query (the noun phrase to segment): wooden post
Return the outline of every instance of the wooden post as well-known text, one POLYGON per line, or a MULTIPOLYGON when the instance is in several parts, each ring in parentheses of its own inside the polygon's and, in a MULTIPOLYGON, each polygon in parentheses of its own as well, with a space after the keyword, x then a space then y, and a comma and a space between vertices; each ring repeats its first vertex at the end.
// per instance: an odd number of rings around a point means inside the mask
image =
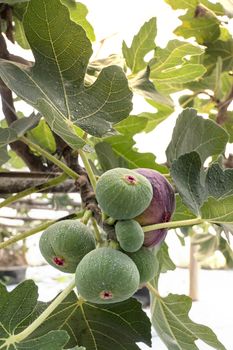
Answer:
POLYGON ((199 265, 196 259, 195 258, 195 254, 199 246, 192 244, 192 239, 190 236, 190 251, 189 270, 189 295, 190 297, 193 301, 197 301, 198 299, 198 279, 199 265))

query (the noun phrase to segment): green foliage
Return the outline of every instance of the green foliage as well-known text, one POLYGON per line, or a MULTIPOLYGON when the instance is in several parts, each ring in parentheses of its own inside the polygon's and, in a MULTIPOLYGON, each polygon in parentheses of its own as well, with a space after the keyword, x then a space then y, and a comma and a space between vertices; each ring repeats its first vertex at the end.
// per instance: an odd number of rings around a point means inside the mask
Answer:
POLYGON ((209 156, 217 155, 222 152, 225 148, 226 144, 228 140, 228 134, 219 126, 214 122, 210 120, 198 116, 196 110, 192 109, 185 109, 179 116, 176 122, 175 127, 173 131, 172 139, 166 151, 167 159, 170 164, 176 159, 182 155, 189 152, 196 151, 199 155, 203 163, 209 156), (212 135, 216 135, 213 139, 212 135))
POLYGON ((99 304, 105 304, 114 303, 126 300, 134 294, 138 288, 140 279, 139 272, 135 264, 126 254, 111 248, 99 248, 87 254, 82 260, 77 267, 76 274, 76 287, 81 296, 88 301, 99 304))
MULTIPOLYGON (((141 342, 149 346, 151 345, 151 324, 149 319, 145 312, 141 309, 141 304, 132 298, 120 303, 104 305, 102 304, 93 304, 79 300, 73 291, 57 308, 45 322, 38 328, 34 334, 38 336, 46 331, 50 331, 54 329, 60 329, 67 332, 70 337, 66 347, 73 347, 77 343, 83 346, 87 349, 94 350, 98 348, 105 350, 111 349, 116 350, 123 346, 133 350, 140 350, 136 343, 141 342)), ((38 311, 41 313, 50 303, 43 303, 38 311)))
POLYGON ((1 64, 0 71, 4 82, 22 98, 42 113, 51 128, 73 148, 81 148, 86 143, 77 135, 76 126, 80 127, 87 132, 96 136, 101 136, 111 129, 111 125, 127 117, 131 109, 131 93, 128 87, 127 81, 122 69, 117 66, 111 66, 103 69, 95 83, 87 89, 84 85, 85 71, 92 52, 91 44, 82 27, 70 20, 68 10, 56 0, 51 0, 48 7, 44 1, 31 0, 28 6, 23 21, 28 41, 35 56, 36 64, 30 69, 24 69, 22 66, 5 62, 1 64), (48 25, 42 18, 46 18, 49 23, 53 22, 55 16, 60 25, 48 25), (41 23, 38 27, 38 18, 41 23), (65 25, 66 31, 62 30, 65 25), (101 89, 102 93, 98 94, 101 89))
POLYGON ((187 153, 181 156, 172 163, 171 174, 183 202, 195 215, 200 215, 200 208, 207 199, 209 197, 213 197, 220 200, 218 202, 219 204, 224 197, 232 196, 233 169, 222 169, 218 163, 214 163, 204 172, 200 157, 195 151, 190 153, 187 153))
POLYGON ((21 284, 11 292, 9 293, 4 286, 0 284, 0 296, 1 294, 0 303, 0 348, 4 350, 13 349, 25 350, 29 348, 33 350, 62 350, 64 345, 68 342, 68 336, 66 332, 62 330, 54 330, 48 331, 46 330, 38 336, 34 336, 17 343, 13 336, 27 328, 30 321, 30 316, 37 304, 37 296, 38 298, 37 287, 33 281, 28 280, 21 284))
POLYGON ((88 37, 90 41, 95 41, 95 35, 94 30, 90 23, 87 21, 86 17, 88 14, 88 10, 86 6, 80 2, 76 2, 76 0, 62 0, 61 2, 68 7, 70 14, 71 19, 76 23, 80 25, 85 30, 88 37))
POLYGON ((155 48, 155 39, 157 30, 156 29, 156 18, 152 18, 142 26, 138 34, 134 38, 130 48, 129 49, 123 40, 123 45, 122 50, 127 66, 131 69, 132 75, 137 73, 146 67, 146 63, 144 60, 145 55, 147 54, 155 48))
POLYGON ((55 139, 51 130, 48 125, 44 119, 41 119, 38 125, 34 128, 30 132, 28 135, 31 140, 35 143, 52 153, 55 153, 56 149, 56 144, 55 139))
POLYGON ((195 343, 196 339, 200 339, 217 350, 227 350, 224 346, 217 338, 210 328, 193 322, 189 317, 188 314, 190 310, 192 302, 190 298, 184 295, 178 295, 170 294, 164 298, 157 298, 152 296, 151 312, 152 314, 152 322, 158 334, 166 345, 168 350, 184 349, 185 350, 199 350, 195 343))
POLYGON ((172 40, 174 41, 170 41, 165 49, 158 48, 156 49, 154 58, 150 61, 150 69, 151 71, 150 76, 156 88, 161 92, 165 94, 169 94, 179 89, 179 86, 177 89, 177 84, 183 84, 194 80, 198 80, 206 71, 205 67, 200 64, 193 64, 185 60, 187 53, 191 56, 201 55, 204 51, 199 47, 186 42, 182 42, 177 40, 172 40))

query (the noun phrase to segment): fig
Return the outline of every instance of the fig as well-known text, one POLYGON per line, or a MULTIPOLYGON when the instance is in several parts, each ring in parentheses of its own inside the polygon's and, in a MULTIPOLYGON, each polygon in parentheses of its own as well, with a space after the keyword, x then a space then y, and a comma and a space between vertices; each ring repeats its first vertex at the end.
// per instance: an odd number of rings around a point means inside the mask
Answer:
POLYGON ((135 264, 132 259, 122 252, 108 247, 102 247, 89 252, 82 260, 77 267, 75 276, 78 293, 87 301, 99 304, 106 304, 120 302, 125 300, 132 296, 138 288, 140 279, 139 272, 135 264))
POLYGON ((101 175, 97 183, 96 190, 96 195, 97 201, 101 209, 109 216, 120 220, 131 219, 143 212, 147 208, 151 201, 153 193, 150 181, 142 175, 134 171, 123 168, 115 168, 108 171, 101 175))
POLYGON ((78 264, 82 259, 85 255, 95 248, 95 241, 91 231, 86 225, 77 220, 64 220, 56 223, 52 225, 43 232, 40 238, 39 245, 40 251, 42 255, 49 264, 61 271, 69 273, 74 273, 78 264))
POLYGON ((140 285, 142 285, 148 282, 154 278, 158 270, 158 265, 156 261, 155 257, 152 251, 145 247, 143 247, 136 252, 126 254, 133 260, 137 267, 140 275, 140 285))
POLYGON ((140 225, 137 221, 133 220, 125 220, 123 221, 117 221, 115 228, 116 237, 122 249, 127 252, 135 252, 140 249, 143 244, 144 240, 144 233, 141 226, 140 225))
MULTIPOLYGON (((144 212, 135 218, 140 224, 142 226, 150 225, 160 223, 166 222, 170 221, 175 208, 175 197, 174 190, 171 185, 164 176, 155 170, 143 168, 135 169, 136 172, 147 178, 150 182, 152 186, 153 190, 153 196, 151 202, 144 212)), ((144 233, 144 246, 149 247, 154 246, 161 243, 165 238, 167 233, 167 229, 162 229, 158 230, 154 230, 144 233)))

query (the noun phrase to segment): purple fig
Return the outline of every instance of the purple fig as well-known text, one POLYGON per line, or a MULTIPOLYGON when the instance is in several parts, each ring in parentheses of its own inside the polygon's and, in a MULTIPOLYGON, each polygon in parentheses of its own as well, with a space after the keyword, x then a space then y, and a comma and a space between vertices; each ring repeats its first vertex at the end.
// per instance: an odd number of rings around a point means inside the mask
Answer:
MULTIPOLYGON (((175 208, 175 197, 174 190, 170 184, 164 176, 158 172, 154 170, 145 168, 134 169, 135 171, 144 176, 149 180, 152 186, 153 190, 153 196, 150 205, 145 209, 146 210, 134 219, 139 222, 141 226, 143 226, 166 222, 170 221, 170 220, 175 208)), ((162 242, 165 238, 168 230, 166 229, 160 229, 147 232, 145 232, 145 236, 143 245, 147 247, 151 247, 156 245, 162 242)))

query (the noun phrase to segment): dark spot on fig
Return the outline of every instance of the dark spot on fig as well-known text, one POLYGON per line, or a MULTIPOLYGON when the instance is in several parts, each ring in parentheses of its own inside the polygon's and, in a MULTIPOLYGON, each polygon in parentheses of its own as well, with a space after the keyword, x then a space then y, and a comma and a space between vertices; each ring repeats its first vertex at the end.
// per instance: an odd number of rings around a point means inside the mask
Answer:
POLYGON ((163 215, 163 222, 169 222, 169 221, 171 217, 171 213, 167 212, 166 211, 163 215))
POLYGON ((106 300, 112 299, 113 295, 112 295, 111 291, 102 291, 100 294, 100 298, 106 300))
POLYGON ((129 175, 125 176, 125 181, 130 184, 133 185, 135 185, 137 183, 137 179, 133 176, 132 175, 129 175))
POLYGON ((60 257, 54 257, 53 260, 55 264, 59 266, 63 266, 64 264, 64 259, 60 257))

